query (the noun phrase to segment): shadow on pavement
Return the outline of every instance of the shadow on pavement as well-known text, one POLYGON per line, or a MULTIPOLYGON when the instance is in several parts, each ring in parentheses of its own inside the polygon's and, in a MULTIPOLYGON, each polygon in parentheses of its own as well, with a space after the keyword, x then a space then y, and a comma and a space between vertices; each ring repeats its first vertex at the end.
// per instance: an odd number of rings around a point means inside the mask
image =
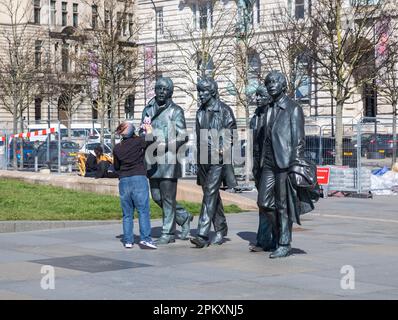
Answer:
POLYGON ((254 232, 248 232, 244 231, 246 232, 238 232, 237 235, 242 239, 249 242, 249 244, 255 245, 256 243, 256 235, 258 235, 254 232))

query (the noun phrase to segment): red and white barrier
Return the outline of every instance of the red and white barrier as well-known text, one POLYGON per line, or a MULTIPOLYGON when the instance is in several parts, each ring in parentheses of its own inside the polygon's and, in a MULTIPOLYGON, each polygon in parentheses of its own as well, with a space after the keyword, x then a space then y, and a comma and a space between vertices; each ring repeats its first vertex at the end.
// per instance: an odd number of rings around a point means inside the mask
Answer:
MULTIPOLYGON (((56 132, 56 128, 50 128, 48 129, 47 129, 35 131, 25 133, 21 133, 13 135, 10 135, 10 138, 18 137, 19 138, 28 138, 36 136, 46 135, 50 133, 54 133, 56 132)), ((7 137, 1 137, 0 135, 0 141, 5 141, 5 138, 7 137)))

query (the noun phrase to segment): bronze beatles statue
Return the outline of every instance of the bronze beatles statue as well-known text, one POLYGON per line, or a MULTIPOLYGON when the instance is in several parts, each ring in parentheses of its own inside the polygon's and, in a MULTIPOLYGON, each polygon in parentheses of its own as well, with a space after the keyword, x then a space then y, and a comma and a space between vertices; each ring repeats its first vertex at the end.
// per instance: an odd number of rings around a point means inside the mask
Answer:
POLYGON ((219 190, 223 180, 233 185, 229 187, 235 187, 236 183, 233 172, 232 161, 228 163, 224 163, 224 158, 223 149, 230 150, 228 147, 232 137, 232 130, 237 128, 236 121, 231 108, 218 99, 218 89, 217 84, 213 79, 205 78, 199 81, 197 85, 198 93, 201 105, 197 112, 196 118, 197 151, 198 167, 197 180, 198 184, 202 186, 203 194, 203 200, 199 219, 197 236, 190 241, 199 248, 207 247, 209 244, 209 233, 212 222, 217 236, 213 239, 212 244, 219 245, 223 243, 228 230, 226 219, 224 214, 224 210, 219 190), (211 132, 216 133, 217 139, 211 138, 211 132), (217 138, 220 133, 223 139, 217 138))
POLYGON ((286 95, 287 82, 285 76, 277 71, 272 71, 265 77, 265 86, 260 86, 257 90, 257 103, 258 107, 251 121, 251 127, 253 131, 253 153, 254 159, 253 172, 258 193, 257 203, 259 208, 259 225, 256 245, 251 247, 250 251, 272 251, 270 258, 287 257, 291 252, 292 230, 293 221, 300 224, 300 214, 311 211, 314 207, 313 200, 317 200, 316 183, 316 166, 304 159, 305 134, 304 129, 304 115, 301 107, 286 95))
POLYGON ((154 135, 159 153, 162 148, 165 154, 164 163, 159 163, 151 164, 150 168, 147 173, 150 183, 152 199, 162 208, 163 214, 163 223, 162 234, 156 243, 159 245, 175 242, 175 235, 176 223, 183 228, 179 239, 187 240, 189 236, 190 226, 193 216, 184 209, 181 205, 176 202, 177 185, 177 181, 182 175, 181 165, 176 158, 178 149, 187 141, 181 138, 185 137, 186 124, 183 109, 172 101, 172 96, 174 87, 171 78, 164 77, 157 80, 155 87, 155 96, 144 109, 142 113, 142 123, 150 122, 152 126, 154 135))

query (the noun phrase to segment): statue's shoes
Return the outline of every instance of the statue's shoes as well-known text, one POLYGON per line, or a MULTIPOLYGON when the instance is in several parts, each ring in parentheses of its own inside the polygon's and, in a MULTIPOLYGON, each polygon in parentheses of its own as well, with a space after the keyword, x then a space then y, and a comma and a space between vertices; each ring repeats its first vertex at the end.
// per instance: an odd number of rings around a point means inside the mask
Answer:
POLYGON ((170 235, 163 235, 157 240, 156 241, 156 245, 165 245, 170 243, 174 243, 175 241, 175 240, 174 236, 170 235))
POLYGON ((277 250, 273 251, 270 255, 269 257, 272 259, 275 258, 280 258, 289 256, 291 253, 291 247, 290 245, 284 246, 280 245, 277 250))
POLYGON ((190 223, 193 219, 193 215, 189 213, 189 216, 185 223, 181 226, 182 230, 181 228, 180 240, 187 240, 189 239, 190 227, 190 223))
POLYGON ((256 245, 250 245, 249 247, 249 251, 252 252, 262 252, 265 250, 261 247, 256 245))
POLYGON ((220 245, 224 243, 225 241, 224 237, 222 232, 217 232, 215 237, 212 241, 211 244, 214 245, 220 245))
POLYGON ((194 243, 196 247, 199 248, 203 248, 209 246, 209 242, 201 237, 197 236, 198 237, 191 238, 190 240, 193 245, 194 243))

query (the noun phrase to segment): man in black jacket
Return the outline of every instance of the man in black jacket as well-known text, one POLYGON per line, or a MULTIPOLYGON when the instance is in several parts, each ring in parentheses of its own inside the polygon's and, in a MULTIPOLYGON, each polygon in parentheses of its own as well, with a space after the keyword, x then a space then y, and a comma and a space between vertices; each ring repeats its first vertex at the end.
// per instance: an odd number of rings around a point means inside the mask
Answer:
POLYGON ((287 187, 289 170, 298 163, 299 159, 303 159, 305 142, 304 119, 302 108, 285 94, 287 84, 285 76, 281 73, 277 71, 272 71, 266 76, 265 83, 268 92, 271 96, 273 101, 269 106, 264 119, 265 120, 259 166, 261 169, 261 175, 258 190, 258 204, 259 208, 272 218, 272 235, 277 241, 278 248, 270 254, 270 258, 287 257, 291 252, 292 227, 293 221, 292 213, 288 206, 288 189, 287 187))
POLYGON ((146 160, 148 169, 147 173, 150 183, 152 198, 162 209, 163 213, 163 223, 162 234, 156 243, 161 245, 175 242, 175 235, 176 221, 182 228, 180 239, 184 240, 188 239, 190 226, 193 216, 189 213, 180 205, 176 202, 177 186, 177 181, 182 175, 181 163, 179 163, 177 155, 178 150, 186 141, 186 125, 183 109, 172 101, 173 87, 173 83, 170 78, 164 77, 157 80, 155 87, 155 97, 144 109, 142 115, 142 123, 150 121, 153 129, 153 135, 156 140, 147 150, 146 160))
POLYGON ((232 130, 237 128, 236 121, 231 108, 224 103, 218 100, 218 92, 217 83, 212 79, 206 78, 199 81, 197 85, 198 93, 201 105, 197 112, 196 117, 197 153, 198 164, 197 183, 202 186, 203 194, 203 200, 199 220, 197 236, 190 241, 200 249, 209 245, 209 233, 212 222, 217 236, 213 239, 212 244, 222 244, 227 233, 228 229, 219 190, 224 177, 234 185, 229 187, 236 187, 236 181, 230 178, 233 173, 232 158, 227 155, 231 152, 232 140, 232 130))

